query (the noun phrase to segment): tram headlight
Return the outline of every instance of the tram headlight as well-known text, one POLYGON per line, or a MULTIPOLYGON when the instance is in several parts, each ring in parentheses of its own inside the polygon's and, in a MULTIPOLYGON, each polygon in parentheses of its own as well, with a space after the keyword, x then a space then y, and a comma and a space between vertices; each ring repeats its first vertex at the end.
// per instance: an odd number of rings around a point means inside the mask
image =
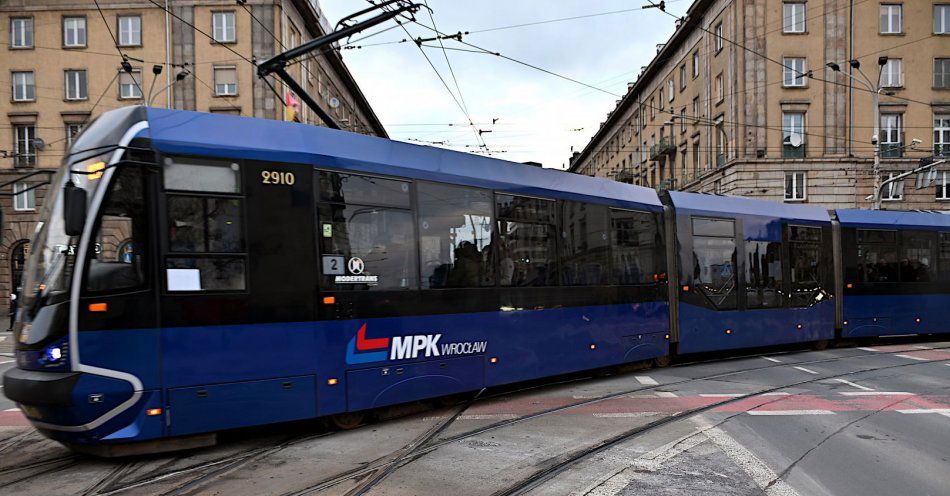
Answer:
POLYGON ((68 343, 63 339, 55 342, 49 345, 43 350, 42 354, 39 358, 39 362, 45 367, 59 368, 65 365, 65 361, 68 354, 68 343))
POLYGON ((63 355, 62 349, 58 346, 51 346, 46 349, 45 359, 50 363, 54 363, 62 359, 63 355))

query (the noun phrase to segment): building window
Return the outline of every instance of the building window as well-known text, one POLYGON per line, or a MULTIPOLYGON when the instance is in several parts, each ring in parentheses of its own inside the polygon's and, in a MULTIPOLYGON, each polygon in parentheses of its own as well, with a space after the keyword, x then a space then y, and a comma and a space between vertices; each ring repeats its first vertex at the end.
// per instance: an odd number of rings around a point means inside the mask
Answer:
POLYGON ((950 34, 950 5, 934 5, 933 9, 934 25, 934 34, 950 34))
POLYGON ((934 87, 945 89, 950 88, 950 58, 934 58, 934 87))
POLYGON ((67 149, 71 148, 73 143, 75 139, 83 129, 83 124, 66 124, 66 135, 67 149))
POLYGON ((902 144, 902 114, 896 113, 881 113, 881 157, 888 158, 898 158, 902 156, 903 149, 902 144))
POLYGON ((650 111, 651 119, 655 119, 656 115, 656 112, 655 99, 651 97, 650 102, 650 111))
POLYGON ((802 201, 806 199, 807 178, 805 172, 789 172, 785 174, 785 193, 784 197, 786 201, 802 201))
POLYGON ((694 179, 698 179, 700 176, 700 143, 698 139, 693 142, 692 158, 693 164, 693 173, 694 179))
POLYGON ((671 77, 668 83, 669 98, 668 96, 668 98, 670 102, 674 102, 675 88, 675 82, 673 78, 671 77))
POLYGON ((936 200, 950 200, 950 174, 946 171, 938 172, 938 177, 936 189, 936 200))
POLYGON ((67 70, 65 73, 65 98, 68 100, 83 100, 88 98, 87 87, 87 78, 85 70, 67 70))
POLYGON ((13 184, 14 204, 14 210, 21 211, 35 210, 35 189, 28 189, 31 186, 24 182, 18 182, 13 184))
POLYGON ((662 87, 662 85, 659 90, 658 97, 660 103, 659 104, 659 110, 663 110, 665 106, 664 91, 662 87))
POLYGON ((35 98, 34 73, 31 71, 25 72, 12 72, 12 99, 15 101, 33 101, 35 98))
POLYGON ((902 59, 893 59, 889 58, 886 63, 882 68, 881 75, 881 86, 890 88, 903 87, 902 59))
POLYGON ((236 41, 235 21, 235 12, 215 12, 212 14, 213 22, 213 37, 214 41, 222 43, 230 43, 236 41))
MULTIPOLYGON (((897 201, 902 200, 904 188, 904 179, 891 182, 885 185, 882 190, 882 200, 889 201, 897 201)), ((888 173, 888 177, 884 181, 892 179, 900 173, 888 173)))
POLYGON ((944 157, 950 156, 950 114, 934 114, 934 121, 933 139, 934 145, 934 155, 944 157))
POLYGON ((722 167, 725 165, 727 154, 727 145, 728 139, 725 133, 722 117, 720 116, 717 120, 715 127, 716 131, 716 167, 722 167))
POLYGON ((680 67, 679 73, 680 83, 680 89, 681 91, 685 90, 686 86, 687 76, 686 77, 687 72, 685 64, 680 67))
POLYGON ((63 45, 66 47, 82 47, 86 46, 86 17, 63 17, 63 45))
POLYGON ((902 33, 902 4, 882 4, 880 7, 880 34, 897 34, 902 33))
POLYGON ((715 77, 714 90, 717 103, 724 101, 723 76, 721 73, 715 77))
POLYGON ((142 98, 142 91, 139 82, 141 79, 141 69, 133 69, 130 74, 124 71, 120 71, 119 81, 120 95, 120 99, 138 99, 142 98))
POLYGON ((693 53, 692 60, 692 77, 695 78, 699 76, 700 60, 699 52, 697 51, 693 53))
POLYGON ((783 158, 805 158, 804 122, 805 114, 802 112, 783 112, 783 158))
POLYGON ((138 15, 122 15, 117 17, 118 22, 119 44, 123 46, 139 46, 142 44, 141 29, 141 17, 138 15))
POLYGON ((215 94, 218 96, 232 96, 237 95, 237 69, 233 66, 227 67, 215 67, 214 70, 215 94))
POLYGON ((685 133, 686 131, 686 109, 687 108, 683 107, 680 112, 679 116, 681 133, 685 133))
POLYGON ((15 166, 24 167, 35 165, 36 161, 35 134, 35 127, 32 125, 18 125, 14 127, 14 146, 15 166))
POLYGON ((788 33, 801 33, 805 32, 806 14, 806 3, 802 2, 784 2, 783 7, 783 32, 788 33))
POLYGON ((717 53, 722 50, 723 46, 723 28, 722 23, 718 23, 714 29, 715 37, 714 35, 715 50, 717 53))
POLYGON ((693 98, 692 105, 692 119, 694 120, 694 124, 697 123, 700 117, 699 98, 698 96, 693 98))
POLYGON ((806 78, 807 76, 805 72, 806 60, 805 58, 795 58, 787 57, 783 59, 783 86, 788 87, 804 87, 806 84, 806 78))
POLYGON ((33 45, 33 17, 12 17, 10 20, 10 44, 11 48, 31 48, 33 45))

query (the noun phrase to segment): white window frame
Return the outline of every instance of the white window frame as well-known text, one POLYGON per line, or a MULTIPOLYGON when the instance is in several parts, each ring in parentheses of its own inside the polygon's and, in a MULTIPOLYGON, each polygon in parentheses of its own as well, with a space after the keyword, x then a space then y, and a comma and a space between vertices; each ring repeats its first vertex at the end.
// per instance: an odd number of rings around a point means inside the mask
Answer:
POLYGON ((899 113, 889 113, 881 113, 881 122, 880 126, 881 132, 881 144, 900 144, 903 130, 903 114, 899 113))
POLYGON ((680 91, 681 91, 685 90, 687 82, 687 80, 686 73, 687 73, 685 64, 683 64, 680 68, 680 74, 679 72, 680 80, 680 91))
POLYGON ((933 7, 933 17, 934 19, 933 34, 950 34, 950 4, 935 4, 933 7))
POLYGON ((950 172, 946 171, 939 171, 938 174, 939 179, 937 185, 935 199, 939 201, 950 200, 950 172))
MULTIPOLYGON (((882 189, 881 196, 882 201, 899 201, 903 200, 903 195, 905 182, 905 178, 888 184, 882 189)), ((881 183, 893 178, 901 173, 896 172, 888 173, 887 177, 882 179, 881 183)))
POLYGON ((127 74, 124 70, 120 69, 119 82, 119 100, 143 99, 140 80, 141 80, 142 69, 132 69, 130 76, 134 82, 131 84, 122 84, 122 80, 123 74, 127 74), (130 90, 127 93, 126 89, 130 90))
POLYGON ((12 100, 15 102, 28 102, 35 101, 35 75, 33 71, 15 71, 11 73, 12 91, 12 100))
POLYGON ((714 82, 714 89, 717 103, 724 101, 724 91, 723 74, 721 73, 715 77, 714 82))
POLYGON ((24 182, 17 182, 13 184, 14 206, 15 211, 35 211, 35 188, 24 192, 27 189, 32 186, 24 182))
POLYGON ((87 31, 86 16, 64 16, 62 21, 63 31, 63 47, 85 47, 88 41, 87 38, 88 33, 87 31))
POLYGON ((699 75, 700 69, 700 60, 699 51, 694 51, 692 59, 692 76, 695 80, 699 75))
POLYGON ((78 69, 67 69, 64 72, 65 85, 64 83, 65 95, 65 99, 71 101, 88 100, 88 78, 86 70, 78 69), (85 88, 85 93, 81 92, 85 88))
POLYGON ((124 15, 117 15, 118 35, 118 42, 120 46, 142 46, 142 27, 141 16, 137 14, 126 14, 124 15))
POLYGON ((675 80, 672 76, 669 80, 668 85, 669 94, 668 101, 673 103, 676 90, 675 81, 675 80))
POLYGON ((903 33, 903 4, 881 4, 879 13, 880 34, 899 34, 903 33))
POLYGON ((805 2, 783 2, 783 33, 802 33, 806 32, 807 10, 805 2))
POLYGON ((232 43, 236 42, 236 16, 234 11, 216 11, 212 13, 212 36, 215 42, 220 43, 232 43))
POLYGON ((883 67, 882 65, 880 86, 886 88, 898 88, 903 87, 903 72, 902 59, 898 58, 889 58, 883 67))
POLYGON ((935 155, 942 156, 950 156, 950 113, 946 114, 934 114, 933 140, 935 155), (938 147, 944 151, 942 155, 937 151, 938 147))
POLYGON ((933 60, 933 88, 950 89, 950 57, 935 57, 933 60), (938 73, 938 62, 942 70, 938 73))
POLYGON ((33 141, 36 137, 36 129, 33 123, 28 125, 15 125, 13 130, 14 146, 15 164, 21 167, 27 167, 36 164, 36 150, 33 141), (20 139, 19 133, 22 128, 25 133, 24 140, 20 139), (21 150, 21 141, 26 147, 25 151, 21 150))
POLYGON ((213 69, 213 77, 215 96, 237 96, 238 92, 237 73, 237 66, 215 66, 213 69), (231 84, 223 83, 218 83, 217 79, 218 71, 221 70, 230 70, 235 72, 235 82, 233 83, 233 91, 227 91, 232 89, 227 86, 232 86, 231 84), (224 91, 220 91, 220 90, 222 86, 224 91))
POLYGON ((799 202, 807 200, 807 173, 804 171, 785 172, 785 180, 783 185, 784 193, 784 200, 787 202, 799 202), (789 177, 791 177, 791 191, 789 191, 789 177))
POLYGON ((805 57, 783 57, 783 87, 790 88, 798 88, 807 86, 807 62, 805 57))
POLYGON ((807 145, 807 141, 805 132, 806 126, 806 113, 801 111, 788 111, 782 113, 782 137, 783 155, 784 151, 785 140, 791 136, 791 134, 797 131, 801 136, 802 144, 799 146, 806 147, 807 145), (786 126, 786 120, 788 124, 786 126))
POLYGON ((32 48, 34 40, 33 23, 33 17, 10 17, 10 48, 32 48), (27 44, 27 37, 29 41, 27 44))
POLYGON ((722 21, 715 26, 714 31, 714 43, 716 53, 720 52, 723 48, 723 26, 722 21))
POLYGON ((66 137, 67 149, 71 148, 76 136, 81 132, 84 126, 83 124, 67 123, 65 126, 66 137))

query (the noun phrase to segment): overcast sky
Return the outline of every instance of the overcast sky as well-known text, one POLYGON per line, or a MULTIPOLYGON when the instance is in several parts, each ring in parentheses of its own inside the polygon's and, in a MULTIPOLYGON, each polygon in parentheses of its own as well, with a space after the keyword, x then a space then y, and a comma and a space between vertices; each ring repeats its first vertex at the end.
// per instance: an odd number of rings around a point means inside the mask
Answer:
MULTIPOLYGON (((646 0, 477 0, 428 0, 437 28, 444 33, 471 32, 463 37, 466 42, 592 85, 615 94, 599 92, 492 55, 454 50, 447 51, 466 109, 478 128, 487 132, 480 135, 494 156, 514 161, 537 161, 548 167, 565 167, 572 148, 581 150, 641 68, 656 54, 656 44, 665 42, 673 32, 674 19, 654 9, 640 10, 646 0), (545 20, 625 10, 635 10, 573 20, 481 32, 476 31, 545 20)), ((371 45, 408 38, 399 27, 354 44, 364 48, 342 50, 343 58, 393 139, 445 143, 439 146, 465 151, 478 151, 477 139, 464 114, 413 42, 371 45)), ((341 17, 369 6, 364 0, 323 0, 320 5, 334 26, 341 17)), ((441 48, 423 48, 452 91, 458 93, 441 48)), ((680 16, 690 4, 689 1, 668 1, 670 11, 680 16)), ((433 33, 420 26, 409 25, 412 37, 431 37, 433 33)), ((453 40, 444 40, 446 48, 474 50, 453 40)), ((363 34, 370 34, 395 25, 390 21, 363 34)), ((417 14, 419 21, 431 26, 427 12, 417 14)))

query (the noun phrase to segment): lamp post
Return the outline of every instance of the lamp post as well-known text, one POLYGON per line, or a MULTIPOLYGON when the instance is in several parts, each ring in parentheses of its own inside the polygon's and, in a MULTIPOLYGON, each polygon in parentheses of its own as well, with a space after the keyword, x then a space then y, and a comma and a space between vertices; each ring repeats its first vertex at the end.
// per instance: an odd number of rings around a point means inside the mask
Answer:
POLYGON ((825 65, 835 72, 843 74, 867 88, 872 95, 872 100, 874 119, 874 133, 872 137, 872 144, 874 148, 874 159, 872 172, 873 178, 872 209, 877 210, 881 208, 881 201, 880 188, 881 184, 880 171, 880 157, 881 153, 880 142, 880 95, 882 91, 880 81, 883 68, 888 62, 888 56, 882 56, 878 58, 879 71, 876 85, 874 84, 860 68, 860 63, 856 58, 849 61, 850 67, 858 71, 864 80, 859 79, 850 74, 842 73, 840 65, 832 61, 825 65))
POLYGON ((187 69, 183 69, 177 73, 173 81, 167 85, 158 92, 151 96, 148 102, 148 106, 151 106, 154 99, 156 97, 176 83, 186 78, 190 73, 187 69))

